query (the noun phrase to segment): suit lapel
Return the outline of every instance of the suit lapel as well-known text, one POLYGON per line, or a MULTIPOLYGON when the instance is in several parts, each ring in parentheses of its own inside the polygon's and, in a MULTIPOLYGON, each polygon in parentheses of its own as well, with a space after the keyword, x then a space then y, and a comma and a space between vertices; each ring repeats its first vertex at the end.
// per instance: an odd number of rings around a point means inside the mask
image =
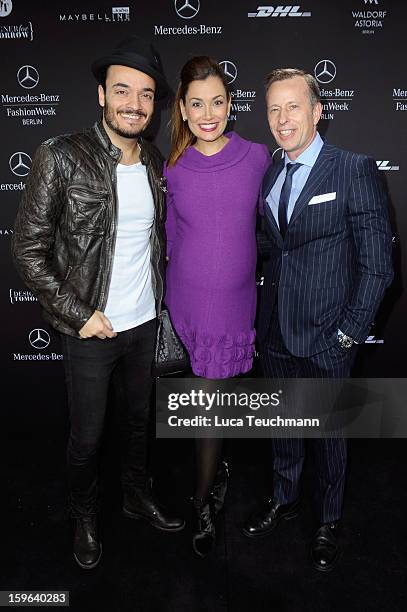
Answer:
POLYGON ((270 192, 278 176, 284 167, 284 157, 276 162, 271 165, 271 166, 267 171, 263 179, 262 186, 262 196, 265 201, 270 192))
POLYGON ((304 186, 297 200, 288 227, 288 231, 290 225, 301 213, 307 205, 312 196, 316 194, 321 184, 327 177, 327 176, 333 169, 336 156, 336 149, 331 145, 324 144, 304 186))
POLYGON ((264 209, 269 228, 279 243, 282 243, 282 239, 277 223, 271 210, 266 200, 278 176, 284 167, 284 158, 280 159, 270 167, 263 178, 262 189, 262 197, 264 201, 264 209))
POLYGON ((273 233, 281 240, 281 234, 273 214, 266 200, 267 197, 276 181, 278 176, 284 167, 284 157, 271 165, 264 176, 261 190, 264 203, 264 209, 268 224, 273 233))

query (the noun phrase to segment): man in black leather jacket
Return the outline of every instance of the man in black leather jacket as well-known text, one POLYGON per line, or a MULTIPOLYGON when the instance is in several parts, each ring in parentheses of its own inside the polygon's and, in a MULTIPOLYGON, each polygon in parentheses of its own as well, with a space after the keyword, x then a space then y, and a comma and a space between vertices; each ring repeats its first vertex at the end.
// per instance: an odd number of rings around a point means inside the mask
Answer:
POLYGON ((142 136, 154 113, 154 101, 167 95, 168 87, 158 58, 152 46, 134 35, 125 40, 109 55, 94 62, 91 69, 99 83, 98 92, 103 114, 102 120, 84 132, 52 138, 41 145, 36 152, 16 221, 13 244, 15 262, 24 281, 38 297, 48 323, 61 332, 71 425, 67 454, 71 513, 75 520, 74 557, 81 568, 90 569, 99 564, 102 548, 97 527, 98 489, 97 456, 102 436, 110 381, 114 381, 125 417, 125 449, 122 472, 125 515, 132 518, 144 518, 157 528, 166 531, 178 531, 184 527, 183 520, 170 517, 158 506, 152 495, 152 482, 147 473, 147 433, 152 380, 151 375, 156 325, 156 305, 161 303, 164 283, 164 262, 165 180, 162 174, 163 160, 158 150, 142 136))

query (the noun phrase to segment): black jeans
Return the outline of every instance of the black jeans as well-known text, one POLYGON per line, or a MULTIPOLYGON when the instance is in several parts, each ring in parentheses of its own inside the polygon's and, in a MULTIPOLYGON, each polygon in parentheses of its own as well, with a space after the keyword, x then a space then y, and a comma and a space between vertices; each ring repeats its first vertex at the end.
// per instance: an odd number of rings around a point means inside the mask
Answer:
POLYGON ((97 338, 81 339, 63 335, 62 340, 71 427, 67 450, 68 476, 72 517, 78 517, 95 513, 97 509, 98 491, 98 451, 102 438, 110 383, 114 384, 124 417, 122 431, 124 438, 124 452, 122 470, 122 487, 144 487, 147 474, 147 442, 152 382, 151 369, 156 331, 156 319, 120 333, 115 338, 102 340, 97 338))

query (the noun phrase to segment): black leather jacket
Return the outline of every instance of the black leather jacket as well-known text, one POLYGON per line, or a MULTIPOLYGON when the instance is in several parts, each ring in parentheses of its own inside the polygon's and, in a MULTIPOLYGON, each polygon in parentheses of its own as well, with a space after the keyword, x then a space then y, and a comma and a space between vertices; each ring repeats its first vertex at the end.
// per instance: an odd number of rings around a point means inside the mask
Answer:
MULTIPOLYGON (((112 144, 100 122, 84 132, 52 138, 41 145, 36 152, 17 216, 13 240, 13 255, 18 270, 26 284, 38 298, 44 309, 44 317, 55 329, 75 337, 96 309, 103 312, 106 305, 111 276, 117 229, 117 212, 116 167, 122 152, 112 144)), ((140 160, 146 167, 155 207, 155 218, 150 238, 153 288, 157 304, 161 303, 164 289, 165 229, 165 179, 162 174, 163 158, 154 145, 140 137, 140 160)))

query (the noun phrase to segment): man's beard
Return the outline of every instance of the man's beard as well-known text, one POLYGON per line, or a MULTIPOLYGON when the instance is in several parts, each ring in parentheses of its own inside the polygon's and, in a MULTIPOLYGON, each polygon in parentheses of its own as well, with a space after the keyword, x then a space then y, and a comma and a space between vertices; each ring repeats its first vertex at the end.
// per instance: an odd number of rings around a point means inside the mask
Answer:
MULTIPOLYGON (((145 130, 149 123, 149 120, 140 127, 132 127, 124 128, 120 127, 116 118, 116 112, 105 102, 103 113, 104 118, 109 128, 118 135, 122 137, 132 139, 137 137, 141 132, 145 130)), ((136 114, 140 115, 145 118, 147 117, 146 113, 140 109, 136 109, 126 108, 119 112, 126 114, 136 114)))

